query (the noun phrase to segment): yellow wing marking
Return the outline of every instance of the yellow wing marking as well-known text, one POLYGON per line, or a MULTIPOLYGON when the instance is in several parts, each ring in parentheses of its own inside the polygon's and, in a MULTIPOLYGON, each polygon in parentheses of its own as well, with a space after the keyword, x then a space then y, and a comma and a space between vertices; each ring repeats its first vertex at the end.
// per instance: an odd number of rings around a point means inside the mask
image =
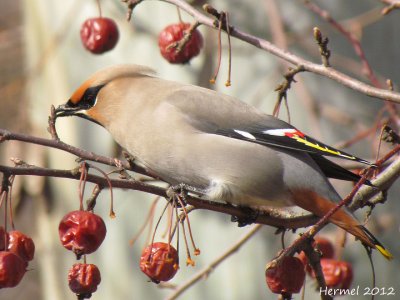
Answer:
POLYGON ((352 156, 346 155, 337 150, 329 148, 326 146, 320 146, 319 144, 313 143, 307 140, 302 138, 297 135, 294 135, 293 138, 297 141, 304 144, 305 145, 314 148, 323 152, 326 152, 335 155, 343 157, 346 157, 353 160, 356 160, 356 157, 352 156))

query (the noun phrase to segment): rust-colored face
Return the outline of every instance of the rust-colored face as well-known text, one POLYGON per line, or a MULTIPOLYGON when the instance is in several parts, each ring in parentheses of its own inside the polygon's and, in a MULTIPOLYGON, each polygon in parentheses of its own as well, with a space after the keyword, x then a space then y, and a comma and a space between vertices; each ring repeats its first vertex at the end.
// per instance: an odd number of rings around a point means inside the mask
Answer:
POLYGON ((134 65, 118 65, 106 68, 97 72, 90 77, 80 86, 75 91, 65 105, 60 105, 56 110, 57 117, 70 116, 78 116, 92 121, 104 126, 106 121, 104 118, 104 111, 105 106, 104 101, 112 101, 113 97, 98 97, 100 90, 106 85, 108 85, 118 79, 123 78, 135 78, 143 76, 151 76, 148 74, 153 74, 152 70, 146 67, 134 65), (98 104, 103 102, 102 106, 98 104))
POLYGON ((78 105, 81 100, 82 100, 84 95, 87 90, 91 87, 94 80, 93 78, 87 80, 77 89, 75 91, 70 98, 70 100, 74 105, 78 105))
POLYGON ((70 116, 78 116, 92 121, 101 125, 98 120, 91 115, 90 112, 95 105, 97 101, 97 95, 100 90, 105 84, 101 84, 96 86, 92 86, 94 81, 93 79, 89 79, 82 84, 72 95, 66 104, 60 106, 56 109, 56 113, 57 117, 70 116))

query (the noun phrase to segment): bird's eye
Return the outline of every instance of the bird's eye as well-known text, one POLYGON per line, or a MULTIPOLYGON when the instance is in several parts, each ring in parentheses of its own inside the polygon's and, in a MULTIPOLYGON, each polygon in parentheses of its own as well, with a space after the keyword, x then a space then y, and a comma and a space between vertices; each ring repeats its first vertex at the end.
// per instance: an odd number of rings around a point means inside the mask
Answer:
POLYGON ((104 85, 98 85, 100 86, 96 86, 88 88, 85 92, 83 96, 81 102, 80 100, 80 105, 84 106, 87 110, 88 109, 92 107, 96 104, 97 95, 100 90, 104 85))

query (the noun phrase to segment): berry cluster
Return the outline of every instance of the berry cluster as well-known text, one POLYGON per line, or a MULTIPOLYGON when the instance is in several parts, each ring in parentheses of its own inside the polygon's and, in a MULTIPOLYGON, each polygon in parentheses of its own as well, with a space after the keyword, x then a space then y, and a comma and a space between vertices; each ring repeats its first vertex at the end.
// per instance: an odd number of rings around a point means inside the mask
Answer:
MULTIPOLYGON (((191 27, 191 24, 181 22, 176 24, 172 24, 164 28, 160 33, 158 39, 158 43, 161 54, 167 61, 173 64, 183 64, 188 63, 191 59, 199 54, 203 44, 203 39, 201 33, 196 29, 191 27)), ((112 19, 103 17, 88 18, 81 26, 80 35, 82 43, 87 50, 94 54, 101 54, 111 50, 115 47, 119 39, 119 33, 117 25, 112 19)))
POLYGON ((31 238, 19 231, 15 230, 7 232, 1 225, 0 230, 0 288, 14 287, 19 284, 27 270, 28 264, 34 257, 35 247, 34 243, 31 238))
MULTIPOLYGON (((299 293, 304 283, 306 272, 312 277, 315 278, 315 273, 309 264, 309 262, 304 252, 302 252, 296 257, 285 257, 277 263, 271 263, 267 265, 266 272, 266 281, 268 286, 273 293, 281 294, 284 299, 290 298, 291 294, 295 293, 299 293)), ((317 237, 313 244, 314 249, 320 253, 321 257, 320 261, 323 275, 328 288, 348 289, 351 285, 353 278, 353 273, 351 264, 344 261, 334 259, 335 252, 332 243, 328 240, 321 237, 317 237)))
MULTIPOLYGON (((62 245, 67 249, 75 253, 77 259, 80 259, 82 255, 84 255, 92 253, 98 249, 106 236, 106 227, 102 218, 92 212, 80 210, 76 210, 68 213, 62 219, 59 225, 59 235, 62 245)), ((77 294, 78 299, 90 298, 92 293, 96 291, 101 279, 100 271, 94 264, 87 264, 85 258, 84 263, 77 263, 73 265, 68 274, 68 281, 70 289, 77 294)))

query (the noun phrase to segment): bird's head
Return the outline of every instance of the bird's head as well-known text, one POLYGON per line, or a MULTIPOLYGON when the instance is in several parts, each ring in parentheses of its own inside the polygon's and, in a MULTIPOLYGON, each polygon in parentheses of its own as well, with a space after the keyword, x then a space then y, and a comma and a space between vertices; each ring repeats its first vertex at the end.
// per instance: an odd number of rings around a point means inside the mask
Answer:
MULTIPOLYGON (((66 103, 56 108, 56 117, 73 116, 78 116, 104 126, 103 117, 104 112, 107 106, 113 105, 112 101, 118 101, 118 99, 113 99, 109 97, 110 93, 106 93, 105 91, 108 87, 112 88, 112 82, 124 78, 133 78, 141 76, 146 76, 154 74, 154 71, 148 67, 136 65, 117 65, 103 69, 97 72, 90 77, 77 89, 75 91, 66 103)), ((116 94, 123 93, 123 91, 112 91, 116 94)))

